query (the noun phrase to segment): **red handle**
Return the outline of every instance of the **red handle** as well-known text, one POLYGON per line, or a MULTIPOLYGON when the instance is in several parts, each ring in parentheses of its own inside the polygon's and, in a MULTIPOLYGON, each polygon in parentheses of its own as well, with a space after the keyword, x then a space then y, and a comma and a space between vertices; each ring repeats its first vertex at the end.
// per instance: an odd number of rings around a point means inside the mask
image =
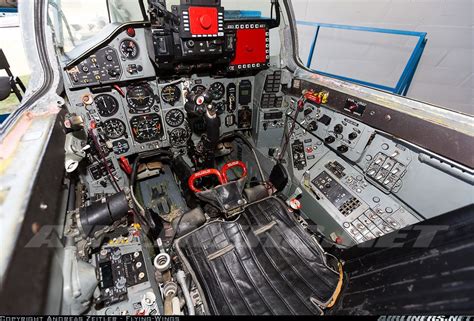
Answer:
POLYGON ((246 165, 241 161, 235 161, 225 164, 221 170, 221 174, 224 182, 224 184, 229 182, 228 178, 227 173, 230 169, 237 167, 238 167, 242 168, 243 172, 242 177, 246 177, 248 173, 246 165))
POLYGON ((220 184, 222 185, 224 182, 221 173, 216 169, 207 169, 198 172, 194 174, 189 178, 188 183, 189 188, 195 193, 198 193, 202 191, 198 189, 194 186, 195 180, 205 177, 210 176, 217 176, 220 184))

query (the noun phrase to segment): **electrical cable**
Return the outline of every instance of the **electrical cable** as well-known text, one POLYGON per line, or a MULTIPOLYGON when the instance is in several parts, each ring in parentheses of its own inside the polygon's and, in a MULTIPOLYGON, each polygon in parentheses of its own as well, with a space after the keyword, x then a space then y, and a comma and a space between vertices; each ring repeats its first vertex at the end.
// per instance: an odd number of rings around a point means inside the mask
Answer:
POLYGON ((179 219, 176 228, 176 230, 167 249, 168 254, 171 250, 173 246, 173 244, 179 232, 181 222, 185 214, 183 214, 179 219))
POLYGON ((109 176, 110 176, 112 184, 116 190, 116 192, 122 192, 122 190, 119 185, 117 180, 112 171, 102 150, 97 137, 92 129, 89 130, 89 135, 92 139, 95 147, 109 176))
POLYGON ((291 136, 293 133, 295 129, 297 121, 297 119, 300 113, 304 108, 304 106, 305 100, 303 96, 298 100, 295 113, 291 127, 291 128, 287 135, 283 145, 282 146, 279 157, 278 158, 278 162, 282 161, 288 147, 291 136))

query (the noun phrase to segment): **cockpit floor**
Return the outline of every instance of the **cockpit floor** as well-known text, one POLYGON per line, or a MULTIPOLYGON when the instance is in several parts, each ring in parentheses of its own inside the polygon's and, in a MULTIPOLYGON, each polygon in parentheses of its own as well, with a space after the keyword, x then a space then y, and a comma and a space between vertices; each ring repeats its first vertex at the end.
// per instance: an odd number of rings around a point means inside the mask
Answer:
POLYGON ((301 227, 282 201, 277 198, 269 198, 249 206, 241 216, 234 222, 215 221, 205 225, 197 230, 179 239, 176 244, 178 252, 182 260, 191 271, 205 296, 208 313, 221 315, 266 315, 320 314, 330 301, 336 290, 340 275, 326 264, 326 257, 315 242, 301 227))

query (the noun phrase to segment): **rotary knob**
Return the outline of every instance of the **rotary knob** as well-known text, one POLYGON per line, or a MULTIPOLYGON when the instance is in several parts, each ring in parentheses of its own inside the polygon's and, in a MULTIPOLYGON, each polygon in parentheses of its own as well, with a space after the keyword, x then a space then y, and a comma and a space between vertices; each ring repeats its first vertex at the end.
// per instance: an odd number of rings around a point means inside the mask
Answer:
POLYGON ((120 290, 124 288, 126 284, 126 280, 125 277, 121 276, 123 277, 118 278, 115 283, 115 287, 120 290))
POLYGON ((328 136, 325 140, 325 141, 327 144, 331 144, 335 142, 336 139, 334 139, 336 138, 332 136, 328 136))
POLYGON ((344 129, 343 125, 339 124, 337 124, 334 128, 334 132, 337 134, 343 134, 341 133, 345 130, 344 129))

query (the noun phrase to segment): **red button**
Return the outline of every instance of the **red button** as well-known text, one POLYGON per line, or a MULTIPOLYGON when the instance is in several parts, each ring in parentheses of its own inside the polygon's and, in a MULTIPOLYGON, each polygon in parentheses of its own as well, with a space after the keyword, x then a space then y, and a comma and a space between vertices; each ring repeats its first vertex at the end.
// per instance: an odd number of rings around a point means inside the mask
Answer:
POLYGON ((199 19, 200 23, 202 27, 203 28, 207 30, 208 29, 212 26, 212 20, 209 15, 205 14, 206 15, 202 15, 199 19))
POLYGON ((136 33, 134 28, 131 27, 127 29, 127 35, 130 37, 135 37, 136 33))
POLYGON ((306 149, 307 153, 310 153, 308 154, 313 153, 313 151, 314 151, 312 147, 307 147, 306 149))

